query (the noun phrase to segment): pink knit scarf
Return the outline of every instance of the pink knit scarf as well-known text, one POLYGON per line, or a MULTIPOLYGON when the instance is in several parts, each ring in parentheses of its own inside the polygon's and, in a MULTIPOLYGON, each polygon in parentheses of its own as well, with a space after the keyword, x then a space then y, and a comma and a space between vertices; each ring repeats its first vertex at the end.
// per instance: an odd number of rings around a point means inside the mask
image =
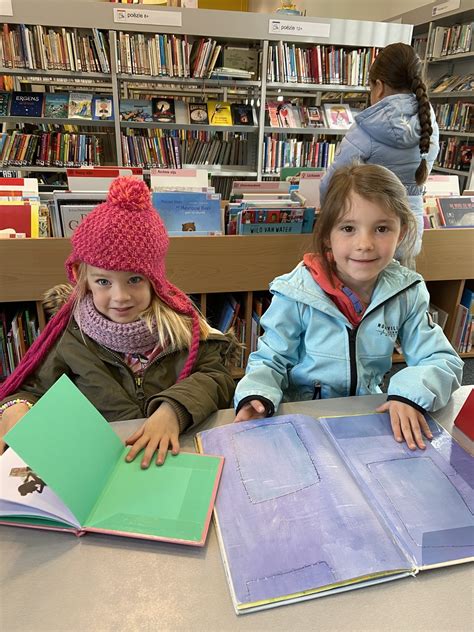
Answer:
POLYGON ((145 321, 140 320, 125 324, 112 322, 97 311, 93 302, 92 296, 89 291, 74 310, 74 317, 81 330, 88 336, 101 345, 115 351, 128 354, 133 353, 145 353, 154 348, 159 341, 157 334, 151 333, 145 321))

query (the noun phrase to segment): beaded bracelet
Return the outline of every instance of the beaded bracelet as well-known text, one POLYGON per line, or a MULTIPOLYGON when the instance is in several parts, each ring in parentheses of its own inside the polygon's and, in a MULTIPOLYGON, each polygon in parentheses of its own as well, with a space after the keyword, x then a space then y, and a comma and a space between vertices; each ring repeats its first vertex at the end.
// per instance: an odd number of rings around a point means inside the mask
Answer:
POLYGON ((33 405, 32 403, 24 399, 15 399, 7 402, 0 406, 0 417, 6 409, 16 404, 22 403, 26 404, 30 409, 33 405))

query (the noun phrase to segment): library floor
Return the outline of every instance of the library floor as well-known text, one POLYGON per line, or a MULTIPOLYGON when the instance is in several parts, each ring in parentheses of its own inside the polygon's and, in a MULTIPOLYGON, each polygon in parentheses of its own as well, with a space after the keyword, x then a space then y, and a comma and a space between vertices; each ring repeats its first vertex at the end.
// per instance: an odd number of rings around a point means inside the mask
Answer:
MULTIPOLYGON (((474 358, 464 359, 464 367, 462 385, 474 385, 474 358)), ((393 365, 391 372, 388 374, 387 378, 407 366, 403 363, 398 363, 393 365)))

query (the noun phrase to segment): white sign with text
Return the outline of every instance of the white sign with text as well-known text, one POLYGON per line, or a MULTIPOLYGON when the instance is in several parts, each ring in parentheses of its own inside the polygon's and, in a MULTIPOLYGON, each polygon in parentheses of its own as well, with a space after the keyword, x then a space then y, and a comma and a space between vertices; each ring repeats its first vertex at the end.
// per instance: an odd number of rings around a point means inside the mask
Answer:
POLYGON ((182 27, 182 15, 180 11, 147 10, 145 9, 124 9, 114 8, 114 22, 118 23, 141 24, 182 27))
POLYGON ((313 23, 306 21, 299 21, 281 20, 269 19, 269 33, 288 34, 293 36, 312 37, 329 37, 330 33, 330 23, 313 23))

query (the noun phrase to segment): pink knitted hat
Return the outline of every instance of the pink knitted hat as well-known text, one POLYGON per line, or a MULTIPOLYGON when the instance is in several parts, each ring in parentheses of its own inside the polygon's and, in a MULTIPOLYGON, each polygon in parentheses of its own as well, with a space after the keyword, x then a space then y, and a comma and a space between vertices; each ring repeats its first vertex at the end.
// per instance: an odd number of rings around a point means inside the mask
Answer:
MULTIPOLYGON (((143 181, 128 177, 120 177, 112 182, 106 201, 97 206, 82 222, 74 232, 71 239, 73 249, 65 264, 67 274, 70 281, 75 284, 74 265, 82 262, 104 270, 137 272, 147 277, 159 298, 175 311, 192 318, 192 341, 187 360, 177 380, 182 380, 190 374, 198 353, 200 334, 199 317, 188 297, 166 279, 165 262, 169 241, 166 229, 157 211, 153 208, 149 189, 143 181)), ((41 363, 69 322, 74 307, 75 297, 74 291, 69 300, 49 322, 39 337, 31 346, 16 369, 0 387, 0 400, 15 392, 23 382, 41 363)))

